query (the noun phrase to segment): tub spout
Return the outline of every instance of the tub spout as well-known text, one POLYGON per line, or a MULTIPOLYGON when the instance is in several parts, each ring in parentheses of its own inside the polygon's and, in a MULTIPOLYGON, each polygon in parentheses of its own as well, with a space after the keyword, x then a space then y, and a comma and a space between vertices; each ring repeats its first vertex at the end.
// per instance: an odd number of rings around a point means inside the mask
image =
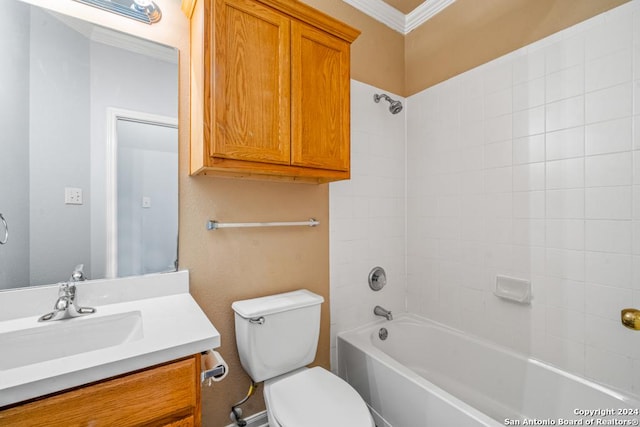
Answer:
POLYGON ((388 320, 393 320, 393 317, 391 311, 387 310, 380 306, 376 306, 373 311, 376 316, 379 316, 384 317, 388 320))

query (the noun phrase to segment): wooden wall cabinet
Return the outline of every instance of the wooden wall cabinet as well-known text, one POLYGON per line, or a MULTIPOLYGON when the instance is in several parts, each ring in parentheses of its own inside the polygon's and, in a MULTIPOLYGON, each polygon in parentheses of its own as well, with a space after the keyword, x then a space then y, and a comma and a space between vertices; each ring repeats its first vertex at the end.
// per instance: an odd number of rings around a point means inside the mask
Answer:
POLYGON ((118 377, 110 379, 13 406, 0 411, 0 425, 20 427, 64 427, 83 426, 104 427, 151 426, 192 427, 201 425, 200 386, 200 356, 196 355, 188 358, 118 377))
POLYGON ((191 20, 191 174, 208 174, 228 176, 274 178, 315 182, 327 182, 350 178, 350 44, 359 35, 358 31, 296 0, 183 0, 183 8, 191 20))

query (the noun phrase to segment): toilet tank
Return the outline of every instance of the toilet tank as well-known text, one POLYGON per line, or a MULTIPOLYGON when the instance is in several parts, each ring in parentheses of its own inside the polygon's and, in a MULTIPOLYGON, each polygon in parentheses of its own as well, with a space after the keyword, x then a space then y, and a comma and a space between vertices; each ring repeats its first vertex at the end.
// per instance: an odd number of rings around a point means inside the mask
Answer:
POLYGON ((317 348, 320 325, 320 307, 324 298, 307 290, 296 291, 234 302, 231 306, 235 313, 235 323, 236 341, 241 363, 254 382, 260 382, 308 365, 314 360, 317 348))

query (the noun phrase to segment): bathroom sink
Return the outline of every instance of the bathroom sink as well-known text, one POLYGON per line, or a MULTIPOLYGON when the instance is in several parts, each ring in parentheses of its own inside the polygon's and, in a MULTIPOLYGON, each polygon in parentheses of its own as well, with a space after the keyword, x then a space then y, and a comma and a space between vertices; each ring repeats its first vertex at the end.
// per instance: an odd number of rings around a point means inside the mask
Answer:
POLYGON ((0 333, 0 348, 2 352, 0 359, 0 371, 8 370, 38 363, 111 347, 143 339, 142 317, 140 311, 127 312, 101 316, 97 315, 56 321, 30 328, 0 333))

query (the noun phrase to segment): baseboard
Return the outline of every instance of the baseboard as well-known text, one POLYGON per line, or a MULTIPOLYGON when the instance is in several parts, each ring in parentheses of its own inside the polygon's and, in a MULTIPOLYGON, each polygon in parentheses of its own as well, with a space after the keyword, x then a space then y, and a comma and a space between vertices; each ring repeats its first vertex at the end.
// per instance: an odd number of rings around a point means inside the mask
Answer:
MULTIPOLYGON (((243 419, 247 422, 246 427, 269 427, 268 422, 267 414, 266 410, 261 412, 257 413, 243 419)), ((237 424, 233 423, 225 427, 237 427, 237 424)))

